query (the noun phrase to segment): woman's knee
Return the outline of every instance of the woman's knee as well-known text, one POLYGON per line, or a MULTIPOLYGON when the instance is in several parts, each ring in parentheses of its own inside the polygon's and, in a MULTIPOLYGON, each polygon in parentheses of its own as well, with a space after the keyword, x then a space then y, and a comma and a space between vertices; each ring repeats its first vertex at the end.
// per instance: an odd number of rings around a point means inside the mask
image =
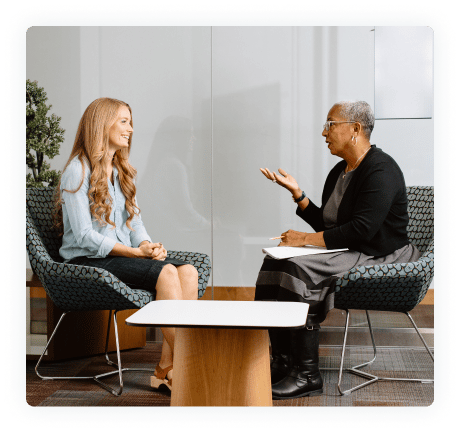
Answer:
POLYGON ((189 264, 190 265, 184 265, 177 268, 177 271, 181 280, 185 278, 187 280, 190 282, 197 282, 198 280, 198 272, 194 266, 189 264))
POLYGON ((198 272, 193 265, 185 265, 178 268, 178 272, 181 283, 182 290, 184 299, 193 300, 198 298, 198 272))
POLYGON ((182 294, 179 280, 176 268, 170 264, 166 264, 162 269, 158 278, 156 285, 157 299, 182 299, 182 294))
POLYGON ((171 264, 166 264, 162 269, 159 275, 158 280, 158 281, 170 283, 178 282, 178 274, 177 270, 175 266, 171 264))

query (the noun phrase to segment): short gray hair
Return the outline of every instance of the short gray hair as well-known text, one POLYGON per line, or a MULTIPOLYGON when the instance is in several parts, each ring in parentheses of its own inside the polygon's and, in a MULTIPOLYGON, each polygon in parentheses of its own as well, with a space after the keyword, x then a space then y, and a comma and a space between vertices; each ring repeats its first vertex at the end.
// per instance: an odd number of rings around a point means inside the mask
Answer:
POLYGON ((340 107, 340 115, 349 121, 359 122, 362 126, 364 135, 369 139, 373 130, 375 118, 372 110, 370 106, 367 102, 363 101, 342 101, 333 105, 340 107))

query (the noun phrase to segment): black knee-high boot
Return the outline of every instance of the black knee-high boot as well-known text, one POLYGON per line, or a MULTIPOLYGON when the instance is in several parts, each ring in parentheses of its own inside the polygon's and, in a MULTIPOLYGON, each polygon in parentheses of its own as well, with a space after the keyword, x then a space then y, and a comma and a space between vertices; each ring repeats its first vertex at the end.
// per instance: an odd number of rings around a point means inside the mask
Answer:
MULTIPOLYGON (((284 378, 290 370, 290 336, 289 329, 283 328, 270 328, 268 329, 272 351, 272 358, 270 363, 271 377, 271 383, 273 384, 284 378)), ((256 284, 255 301, 276 301, 279 295, 280 290, 280 286, 276 285, 266 285, 260 286, 256 284)))
POLYGON ((272 394, 274 399, 286 399, 317 395, 322 394, 323 383, 319 369, 319 329, 302 328, 302 329, 291 330, 291 367, 289 372, 285 378, 272 386, 272 394))
POLYGON ((289 372, 290 368, 290 333, 289 329, 281 328, 269 328, 269 333, 272 352, 272 359, 270 364, 271 376, 271 383, 273 384, 285 378, 289 372))

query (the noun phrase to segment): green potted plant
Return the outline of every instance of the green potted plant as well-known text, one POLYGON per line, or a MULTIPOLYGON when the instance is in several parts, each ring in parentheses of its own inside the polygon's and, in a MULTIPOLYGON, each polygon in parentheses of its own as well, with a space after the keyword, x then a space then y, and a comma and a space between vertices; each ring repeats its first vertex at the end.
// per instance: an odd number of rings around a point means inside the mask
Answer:
POLYGON ((53 105, 45 105, 48 99, 44 88, 38 86, 37 81, 31 81, 27 79, 26 82, 26 163, 31 172, 27 173, 26 178, 26 186, 31 187, 56 186, 59 181, 60 171, 50 170, 50 166, 45 157, 50 159, 59 154, 60 143, 64 141, 64 130, 59 125, 61 118, 53 114, 47 115, 53 105))

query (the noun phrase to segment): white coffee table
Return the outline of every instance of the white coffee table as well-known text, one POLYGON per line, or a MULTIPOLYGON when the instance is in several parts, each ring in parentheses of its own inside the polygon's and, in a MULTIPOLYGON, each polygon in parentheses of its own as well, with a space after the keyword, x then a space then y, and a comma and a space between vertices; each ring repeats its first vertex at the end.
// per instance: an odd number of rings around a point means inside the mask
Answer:
POLYGON ((173 383, 171 399, 171 406, 272 406, 268 327, 298 328, 305 325, 308 312, 308 304, 288 302, 244 301, 181 301, 163 300, 150 303, 125 320, 128 325, 137 326, 172 327, 176 328, 173 383))

